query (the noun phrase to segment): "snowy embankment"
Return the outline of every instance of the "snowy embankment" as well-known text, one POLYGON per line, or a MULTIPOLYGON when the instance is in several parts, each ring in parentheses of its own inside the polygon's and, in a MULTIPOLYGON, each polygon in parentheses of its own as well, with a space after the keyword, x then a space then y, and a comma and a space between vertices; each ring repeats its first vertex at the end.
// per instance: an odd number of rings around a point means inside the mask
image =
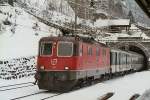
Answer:
POLYGON ((61 33, 60 31, 54 28, 48 26, 38 21, 39 20, 35 18, 27 13, 23 10, 18 7, 13 7, 7 4, 3 6, 0 6, 0 73, 0 78, 7 79, 12 79, 24 77, 32 75, 35 73, 36 57, 38 53, 38 43, 41 37, 56 35, 61 33))

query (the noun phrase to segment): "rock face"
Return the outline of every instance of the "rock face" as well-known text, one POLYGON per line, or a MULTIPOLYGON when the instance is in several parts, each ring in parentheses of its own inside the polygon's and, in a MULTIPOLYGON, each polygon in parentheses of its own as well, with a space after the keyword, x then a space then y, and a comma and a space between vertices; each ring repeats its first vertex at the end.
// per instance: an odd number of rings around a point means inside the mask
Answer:
POLYGON ((126 3, 126 5, 129 10, 130 11, 131 11, 134 17, 135 22, 142 23, 140 24, 144 24, 149 27, 150 27, 150 19, 148 17, 141 9, 136 3, 135 0, 124 0, 126 3))
POLYGON ((73 9, 75 13, 76 13, 78 17, 85 19, 91 19, 92 15, 92 9, 90 7, 90 0, 68 0, 68 2, 73 9))
POLYGON ((94 3, 91 2, 93 0, 70 0, 68 1, 71 6, 75 12, 78 16, 79 17, 85 19, 93 19, 93 17, 96 18, 94 17, 99 18, 99 17, 102 18, 105 16, 102 16, 103 14, 107 17, 105 18, 110 17, 121 17, 121 18, 126 16, 126 9, 123 5, 123 3, 119 0, 94 0, 94 3), (91 3, 92 3, 93 7, 91 7, 91 3))
POLYGON ((71 6, 74 10, 77 15, 81 18, 88 19, 92 19, 94 14, 95 16, 96 14, 96 18, 99 14, 100 17, 103 12, 106 16, 120 16, 125 15, 121 13, 123 13, 123 9, 121 4, 118 0, 118 2, 115 1, 114 3, 114 0, 94 0, 94 3, 92 8, 91 5, 91 1, 93 0, 70 0, 68 1, 71 6))
POLYGON ((93 9, 90 5, 90 4, 92 0, 65 0, 68 1, 71 6, 75 12, 78 16, 79 17, 85 19, 92 19, 96 17, 97 19, 100 18, 105 18, 103 17, 108 18, 106 17, 113 18, 130 18, 136 22, 143 23, 149 26, 150 26, 150 20, 140 8, 136 3, 134 0, 94 0, 94 4, 93 9), (134 19, 133 17, 134 15, 134 19), (131 15, 133 16, 130 16, 131 15))

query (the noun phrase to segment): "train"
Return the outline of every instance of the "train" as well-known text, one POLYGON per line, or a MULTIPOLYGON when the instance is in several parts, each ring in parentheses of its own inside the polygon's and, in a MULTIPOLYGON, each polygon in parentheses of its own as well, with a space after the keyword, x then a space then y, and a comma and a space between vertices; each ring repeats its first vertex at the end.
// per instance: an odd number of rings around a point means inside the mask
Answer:
POLYGON ((119 50, 120 49, 114 49, 110 48, 104 44, 98 42, 93 39, 90 39, 86 37, 72 36, 60 36, 56 37, 43 37, 39 42, 39 51, 37 59, 37 70, 35 76, 39 89, 42 89, 52 91, 68 91, 77 86, 83 87, 81 86, 86 83, 93 84, 91 83, 95 80, 100 79, 107 77, 108 78, 119 75, 123 75, 127 73, 138 71, 140 71, 143 67, 144 58, 143 55, 135 53, 135 52, 119 50))

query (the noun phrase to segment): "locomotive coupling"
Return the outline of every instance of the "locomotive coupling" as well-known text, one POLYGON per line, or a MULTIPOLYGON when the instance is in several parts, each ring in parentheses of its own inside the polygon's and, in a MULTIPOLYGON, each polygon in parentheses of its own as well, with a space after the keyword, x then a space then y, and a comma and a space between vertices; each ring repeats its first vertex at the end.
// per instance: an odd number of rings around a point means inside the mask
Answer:
POLYGON ((41 75, 37 72, 34 77, 36 80, 40 80, 41 79, 41 75))
POLYGON ((37 81, 40 80, 41 77, 39 73, 37 72, 34 77, 35 78, 35 82, 32 84, 36 85, 37 81))

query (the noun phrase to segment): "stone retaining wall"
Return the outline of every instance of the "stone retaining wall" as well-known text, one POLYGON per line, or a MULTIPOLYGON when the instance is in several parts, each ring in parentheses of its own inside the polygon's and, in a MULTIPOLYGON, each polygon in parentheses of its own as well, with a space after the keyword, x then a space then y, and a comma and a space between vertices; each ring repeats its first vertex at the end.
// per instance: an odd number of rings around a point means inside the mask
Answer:
POLYGON ((17 79, 25 77, 33 76, 35 74, 36 70, 36 57, 34 56, 30 56, 32 57, 24 57, 15 59, 7 60, 0 60, 0 79, 10 80, 13 79, 17 79))

